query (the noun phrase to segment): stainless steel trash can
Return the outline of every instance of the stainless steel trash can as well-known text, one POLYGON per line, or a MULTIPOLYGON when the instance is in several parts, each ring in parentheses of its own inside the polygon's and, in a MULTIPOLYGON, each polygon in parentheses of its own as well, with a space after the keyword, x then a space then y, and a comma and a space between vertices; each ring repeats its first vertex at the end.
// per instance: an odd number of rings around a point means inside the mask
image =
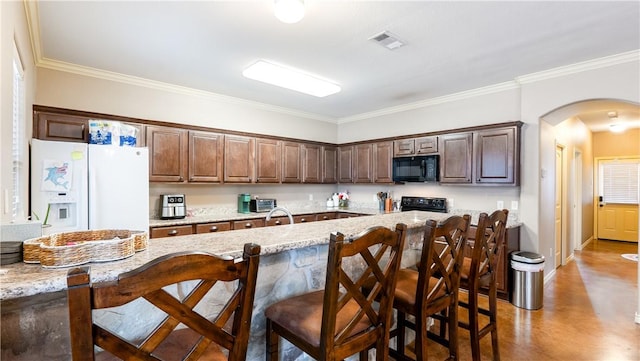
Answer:
POLYGON ((519 251, 511 254, 511 267, 513 271, 512 304, 517 307, 532 310, 540 309, 543 305, 544 261, 544 256, 538 253, 523 251, 519 251))

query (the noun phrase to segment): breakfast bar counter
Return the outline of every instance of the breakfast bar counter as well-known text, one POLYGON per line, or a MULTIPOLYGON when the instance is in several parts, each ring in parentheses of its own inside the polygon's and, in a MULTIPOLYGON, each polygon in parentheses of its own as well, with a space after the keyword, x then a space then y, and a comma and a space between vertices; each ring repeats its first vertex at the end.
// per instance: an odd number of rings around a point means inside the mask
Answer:
MULTIPOLYGON (((163 238, 151 239, 146 249, 124 260, 89 264, 92 282, 115 280, 119 274, 140 266, 155 258, 174 252, 189 251, 203 251, 222 256, 240 258, 244 243, 257 243, 262 247, 255 300, 248 360, 264 360, 264 320, 263 311, 268 305, 289 296, 323 288, 326 268, 327 247, 330 233, 337 231, 349 236, 355 235, 369 227, 379 225, 392 228, 398 223, 405 223, 408 228, 402 265, 416 264, 425 223, 427 219, 443 220, 452 214, 415 211, 409 211, 281 226, 163 238)), ((71 267, 55 269, 45 269, 41 265, 20 263, 0 267, 1 280, 0 295, 2 317, 1 360, 31 360, 35 359, 66 360, 70 358, 69 344, 68 315, 66 300, 66 274, 71 267)))

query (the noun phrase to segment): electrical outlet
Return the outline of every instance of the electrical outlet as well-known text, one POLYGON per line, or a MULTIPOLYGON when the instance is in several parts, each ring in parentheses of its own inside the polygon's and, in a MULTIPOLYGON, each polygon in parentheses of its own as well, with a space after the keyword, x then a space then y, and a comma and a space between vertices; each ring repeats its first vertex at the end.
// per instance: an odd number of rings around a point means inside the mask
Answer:
POLYGON ((378 201, 378 199, 377 194, 373 194, 373 198, 372 198, 374 202, 378 201))
POLYGON ((514 210, 518 210, 518 201, 511 201, 511 209, 514 210))
POLYGON ((452 209, 454 208, 455 202, 454 204, 454 200, 453 198, 449 198, 448 200, 449 204, 449 208, 452 209))
POLYGON ((502 200, 498 200, 500 201, 497 201, 497 209, 503 209, 504 207, 504 202, 502 200))
POLYGON ((309 197, 309 201, 313 201, 313 194, 309 194, 308 199, 309 197))

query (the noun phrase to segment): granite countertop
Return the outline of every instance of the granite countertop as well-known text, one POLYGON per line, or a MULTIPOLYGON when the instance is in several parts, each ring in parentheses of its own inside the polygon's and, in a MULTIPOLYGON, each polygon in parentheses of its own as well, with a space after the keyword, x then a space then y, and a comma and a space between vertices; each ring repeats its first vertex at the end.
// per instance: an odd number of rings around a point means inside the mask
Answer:
MULTIPOLYGON (((330 232, 338 231, 348 236, 353 236, 369 227, 378 225, 392 228, 398 223, 404 223, 411 229, 422 227, 428 219, 443 220, 450 216, 450 213, 439 213, 415 211, 380 214, 376 209, 372 216, 339 219, 273 227, 264 227, 223 232, 150 239, 148 248, 124 260, 100 263, 90 263, 92 282, 115 280, 119 274, 133 269, 158 257, 171 253, 185 251, 203 251, 222 256, 241 257, 244 243, 251 242, 259 244, 262 248, 261 256, 315 245, 328 244, 330 232)), ((0 267, 1 282, 0 289, 0 301, 41 294, 66 290, 66 274, 71 267, 67 267, 55 269, 45 268, 38 264, 17 263, 0 267)), ((197 223, 192 216, 182 220, 182 224, 197 223)), ((348 210, 357 213, 367 213, 357 209, 348 210)), ((520 225, 512 222, 508 226, 512 227, 520 225)), ((201 222, 213 221, 211 217, 201 222)), ((260 212, 256 217, 265 217, 260 212)))

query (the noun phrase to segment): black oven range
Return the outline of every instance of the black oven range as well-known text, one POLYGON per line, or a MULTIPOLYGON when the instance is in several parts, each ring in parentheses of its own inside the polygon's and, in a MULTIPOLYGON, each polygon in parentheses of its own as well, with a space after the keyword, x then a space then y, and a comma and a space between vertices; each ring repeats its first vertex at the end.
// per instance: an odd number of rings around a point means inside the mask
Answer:
POLYGON ((447 202, 446 198, 419 197, 407 196, 402 196, 401 199, 401 211, 410 211, 414 210, 436 212, 443 213, 447 213, 447 202))

